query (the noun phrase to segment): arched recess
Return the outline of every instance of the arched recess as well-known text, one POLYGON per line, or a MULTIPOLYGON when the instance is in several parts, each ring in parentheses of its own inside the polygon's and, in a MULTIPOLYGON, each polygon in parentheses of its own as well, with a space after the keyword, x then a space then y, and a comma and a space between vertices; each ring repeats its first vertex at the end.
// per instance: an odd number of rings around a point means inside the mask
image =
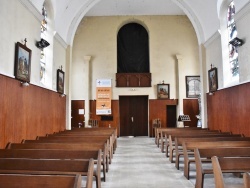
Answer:
POLYGON ((124 24, 126 25, 122 26, 118 32, 117 37, 117 73, 149 73, 150 68, 149 57, 149 38, 147 30, 141 25, 137 23, 133 22, 132 23, 124 24))

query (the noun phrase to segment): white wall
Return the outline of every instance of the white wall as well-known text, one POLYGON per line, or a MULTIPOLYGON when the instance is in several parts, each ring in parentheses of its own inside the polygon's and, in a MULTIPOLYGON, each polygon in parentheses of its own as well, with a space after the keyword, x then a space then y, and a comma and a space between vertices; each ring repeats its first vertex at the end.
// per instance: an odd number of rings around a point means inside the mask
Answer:
POLYGON ((113 99, 118 99, 120 95, 149 95, 149 99, 156 99, 156 85, 163 81, 170 84, 170 98, 175 99, 177 98, 175 74, 176 55, 179 54, 183 56, 183 69, 179 70, 182 77, 180 77, 181 89, 180 93, 182 97, 178 100, 181 100, 186 97, 185 78, 186 75, 199 75, 199 55, 197 37, 193 28, 190 22, 186 16, 119 16, 115 17, 85 17, 79 26, 75 36, 73 48, 72 79, 72 100, 82 100, 86 99, 88 88, 85 87, 85 83, 84 76, 88 70, 86 70, 86 66, 83 60, 84 56, 89 55, 93 57, 90 63, 90 89, 90 99, 95 99, 95 80, 98 79, 111 78, 113 83, 113 99), (119 30, 124 24, 130 22, 136 22, 143 25, 148 30, 150 51, 150 71, 152 74, 152 87, 146 88, 135 88, 135 91, 131 91, 131 88, 115 88, 115 74, 117 71, 117 34, 119 30))
POLYGON ((35 46, 36 42, 40 40, 40 25, 42 17, 40 12, 34 8, 31 10, 28 9, 28 3, 26 4, 21 1, 15 0, 11 1, 0 1, 0 23, 3 27, 1 28, 0 35, 0 74, 2 74, 10 77, 14 77, 14 69, 15 47, 15 42, 20 42, 24 44, 24 39, 27 38, 27 47, 32 50, 31 65, 31 74, 30 81, 32 84, 52 90, 56 90, 56 70, 61 64, 64 68, 66 65, 66 44, 63 44, 63 42, 56 40, 54 45, 54 28, 53 13, 53 9, 51 6, 50 13, 52 14, 49 27, 47 36, 50 44, 49 48, 49 54, 47 54, 48 59, 46 61, 49 67, 50 80, 48 80, 48 84, 45 86, 40 83, 40 50, 35 46))

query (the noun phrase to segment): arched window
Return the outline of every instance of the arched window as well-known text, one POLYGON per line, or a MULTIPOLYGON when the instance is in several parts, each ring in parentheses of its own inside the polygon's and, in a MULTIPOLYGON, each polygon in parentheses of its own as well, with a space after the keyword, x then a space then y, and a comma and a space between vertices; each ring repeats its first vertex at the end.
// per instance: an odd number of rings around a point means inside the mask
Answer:
POLYGON ((149 73, 149 44, 148 33, 146 29, 141 25, 136 23, 131 23, 124 25, 119 31, 117 37, 117 73, 149 73))
MULTIPOLYGON (((228 43, 229 45, 229 59, 230 69, 232 81, 238 81, 239 79, 239 69, 238 54, 237 47, 233 46, 232 44, 228 43)), ((233 40, 237 35, 237 31, 235 22, 234 18, 235 12, 235 8, 234 1, 233 1, 229 4, 228 9, 227 18, 227 22, 228 38, 229 42, 233 40)))

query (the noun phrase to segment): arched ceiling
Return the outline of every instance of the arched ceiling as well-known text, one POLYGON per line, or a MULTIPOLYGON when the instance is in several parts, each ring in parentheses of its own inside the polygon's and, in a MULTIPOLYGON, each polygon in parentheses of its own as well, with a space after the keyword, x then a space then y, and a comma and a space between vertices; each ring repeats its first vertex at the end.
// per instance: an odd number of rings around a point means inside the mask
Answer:
MULTIPOLYGON (((56 31, 67 44, 72 44, 77 27, 84 16, 104 16, 127 15, 187 15, 194 27, 196 32, 199 43, 202 43, 209 39, 219 28, 219 21, 217 11, 217 1, 221 2, 225 0, 154 0, 46 0, 51 1, 54 11, 55 27, 56 31)), ((43 1, 39 0, 19 0, 22 1, 28 1, 34 5, 40 11, 43 1)), ((240 9, 250 0, 234 0, 239 1, 240 9)))

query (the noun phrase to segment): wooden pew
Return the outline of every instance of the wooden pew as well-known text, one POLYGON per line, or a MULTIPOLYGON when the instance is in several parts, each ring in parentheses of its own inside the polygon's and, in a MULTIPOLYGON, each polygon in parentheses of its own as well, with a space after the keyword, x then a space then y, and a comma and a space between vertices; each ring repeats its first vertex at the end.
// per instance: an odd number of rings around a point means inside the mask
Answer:
POLYGON ((57 160, 49 159, 11 159, 7 158, 9 159, 0 159, 0 174, 20 174, 41 175, 69 175, 86 174, 87 172, 87 178, 86 187, 87 187, 91 188, 92 186, 93 179, 94 161, 93 159, 87 160, 61 160, 55 159, 57 160))
POLYGON ((43 143, 54 142, 54 143, 61 142, 72 142, 76 143, 77 142, 82 143, 80 142, 86 143, 90 143, 105 142, 107 145, 107 152, 109 159, 109 161, 110 165, 113 157, 113 144, 112 137, 110 136, 87 136, 71 135, 65 136, 54 134, 56 135, 54 135, 47 137, 37 137, 36 141, 32 140, 23 140, 22 143, 34 143, 39 142, 43 143))
POLYGON ((201 149, 195 148, 194 152, 195 156, 196 172, 196 181, 195 186, 198 188, 203 188, 204 184, 204 175, 207 174, 213 174, 213 170, 211 166, 211 168, 205 167, 207 168, 203 168, 202 161, 202 159, 206 159, 207 162, 211 163, 211 160, 207 160, 208 159, 212 159, 210 158, 214 156, 221 157, 250 157, 250 147, 232 147, 226 148, 216 147, 214 148, 205 148, 201 149))
POLYGON ((177 127, 175 128, 157 128, 156 131, 156 139, 155 137, 157 147, 159 147, 159 146, 161 142, 164 146, 164 139, 166 139, 165 134, 166 131, 169 131, 174 130, 172 131, 178 130, 176 131, 180 130, 178 131, 191 130, 203 130, 202 128, 192 127, 177 127))
POLYGON ((70 133, 71 134, 77 134, 81 133, 83 135, 98 136, 105 135, 112 136, 112 139, 114 143, 114 152, 117 147, 117 128, 111 128, 99 127, 97 128, 74 128, 71 130, 65 130, 55 134, 58 134, 56 135, 62 134, 66 135, 70 133))
MULTIPOLYGON (((92 130, 92 128, 82 128, 80 129, 75 129, 78 131, 71 131, 69 130, 61 132, 54 134, 49 134, 45 135, 48 137, 52 137, 57 136, 57 137, 61 136, 65 137, 69 136, 88 137, 94 137, 92 138, 101 137, 109 137, 110 141, 109 140, 110 144, 113 154, 117 146, 117 137, 115 131, 107 130, 92 130)), ((38 136, 37 140, 40 139, 38 136)), ((94 129, 96 129, 95 127, 94 129)))
POLYGON ((194 151, 195 148, 202 149, 202 148, 206 148, 225 147, 250 147, 250 141, 210 141, 212 142, 204 141, 185 141, 182 143, 184 158, 184 175, 188 180, 189 178, 190 163, 195 161, 194 159, 190 159, 189 156, 188 151, 190 150, 194 151))
POLYGON ((214 175, 215 182, 216 188, 221 188, 236 187, 240 187, 244 188, 244 184, 239 185, 225 184, 223 176, 223 173, 232 173, 237 172, 235 173, 244 172, 249 172, 250 170, 250 157, 246 158, 242 157, 224 158, 220 158, 216 156, 213 156, 212 159, 212 163, 214 175))
MULTIPOLYGON (((94 171, 93 175, 94 175, 96 179, 96 184, 98 188, 101 184, 101 176, 100 178, 101 170, 101 150, 97 151, 93 151, 75 150, 65 150, 39 149, 10 149, 0 149, 0 158, 17 158, 38 159, 85 159, 89 159, 93 158, 95 163, 96 163, 96 168, 94 171)), ((106 174, 105 165, 103 169, 103 172, 104 182, 106 178, 106 174)), ((84 174, 87 175, 87 174, 88 173, 84 174)))
POLYGON ((80 150, 99 151, 99 149, 101 149, 103 154, 102 161, 103 165, 105 163, 106 167, 106 171, 107 173, 109 169, 109 165, 107 152, 107 148, 106 144, 98 143, 91 143, 93 144, 85 143, 28 143, 24 144, 20 143, 9 143, 6 145, 6 149, 51 149, 76 150, 80 150))
MULTIPOLYGON (((15 174, 0 174, 0 186, 6 188, 11 188, 15 187, 22 188, 32 187, 39 188, 50 188, 54 187, 67 188, 82 188, 81 183, 81 175, 77 174, 78 175, 65 176, 67 175, 35 175, 15 174)), ((90 186, 89 186, 85 186, 83 187, 90 188, 90 186)))
MULTIPOLYGON (((189 130, 185 131, 165 131, 165 137, 169 139, 166 140, 169 142, 165 142, 166 151, 166 155, 168 158, 168 151, 169 153, 169 159, 172 163, 173 161, 173 156, 175 149, 175 137, 202 137, 207 136, 205 137, 214 136, 224 135, 228 135, 231 133, 222 133, 217 131, 199 130, 189 130)), ((164 147, 163 145, 162 147, 164 147)))
POLYGON ((244 188, 250 188, 250 176, 249 172, 247 172, 243 174, 244 186, 244 188))
MULTIPOLYGON (((175 149, 176 153, 175 158, 175 165, 178 170, 179 168, 179 166, 180 156, 184 155, 182 148, 181 150, 180 148, 183 142, 189 141, 188 142, 192 141, 203 142, 223 141, 250 141, 250 137, 241 137, 241 135, 202 135, 202 138, 200 134, 199 136, 187 137, 175 137, 175 149)), ((193 152, 189 152, 189 154, 193 154, 193 152)), ((195 161, 193 160, 194 161, 190 161, 190 163, 195 161)))

